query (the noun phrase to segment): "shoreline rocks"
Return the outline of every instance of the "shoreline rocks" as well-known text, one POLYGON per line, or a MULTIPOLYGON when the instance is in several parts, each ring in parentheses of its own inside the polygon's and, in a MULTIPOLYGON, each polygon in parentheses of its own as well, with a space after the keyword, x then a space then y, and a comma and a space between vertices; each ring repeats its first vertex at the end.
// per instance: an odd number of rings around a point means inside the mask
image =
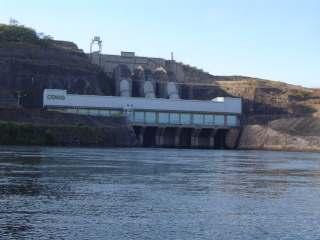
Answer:
POLYGON ((270 127, 261 125, 248 125, 243 128, 239 141, 238 150, 263 150, 286 151, 291 151, 314 152, 320 152, 320 136, 309 136, 293 135, 275 130, 270 127))

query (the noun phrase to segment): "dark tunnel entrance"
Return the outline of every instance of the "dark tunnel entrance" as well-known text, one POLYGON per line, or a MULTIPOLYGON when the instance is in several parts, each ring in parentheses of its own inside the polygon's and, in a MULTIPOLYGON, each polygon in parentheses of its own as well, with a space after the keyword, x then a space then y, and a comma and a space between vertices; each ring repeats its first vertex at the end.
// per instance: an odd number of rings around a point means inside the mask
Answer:
POLYGON ((198 137, 198 147, 201 148, 210 148, 210 140, 211 134, 213 130, 209 129, 202 129, 198 137))
POLYGON ((227 129, 218 129, 214 137, 214 148, 217 149, 226 149, 226 135, 228 131, 227 129))
POLYGON ((183 128, 181 131, 179 139, 179 147, 184 148, 190 148, 191 146, 191 141, 192 129, 190 128, 183 128))
POLYGON ((137 146, 146 147, 165 147, 169 148, 173 147, 180 148, 190 148, 215 149, 228 149, 226 142, 226 137, 229 130, 227 129, 203 129, 196 135, 195 129, 189 128, 180 128, 182 129, 171 127, 161 129, 157 127, 150 127, 133 126, 137 138, 138 144, 137 146), (160 143, 157 142, 160 141, 160 143))
POLYGON ((147 127, 147 129, 146 127, 144 131, 143 142, 143 147, 155 147, 156 145, 156 139, 157 127, 147 127))
POLYGON ((168 127, 170 128, 166 128, 164 132, 163 139, 163 147, 175 147, 175 138, 176 128, 172 128, 168 127))

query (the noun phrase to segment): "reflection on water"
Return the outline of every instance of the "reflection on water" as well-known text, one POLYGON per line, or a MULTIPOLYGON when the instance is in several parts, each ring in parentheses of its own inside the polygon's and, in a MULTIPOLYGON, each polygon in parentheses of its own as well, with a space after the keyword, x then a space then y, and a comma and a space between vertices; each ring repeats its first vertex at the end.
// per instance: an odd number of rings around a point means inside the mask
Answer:
POLYGON ((291 153, 248 151, 222 151, 155 149, 91 149, 0 147, 0 239, 52 239, 204 239, 320 239, 320 155, 313 153, 291 153))

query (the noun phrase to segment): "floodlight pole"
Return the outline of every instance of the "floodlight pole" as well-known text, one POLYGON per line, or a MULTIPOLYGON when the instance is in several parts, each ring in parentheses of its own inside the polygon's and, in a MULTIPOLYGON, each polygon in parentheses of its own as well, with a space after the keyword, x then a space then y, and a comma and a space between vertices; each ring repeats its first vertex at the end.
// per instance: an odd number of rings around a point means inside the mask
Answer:
POLYGON ((92 62, 93 60, 93 45, 96 43, 97 44, 99 48, 98 53, 98 57, 99 65, 101 65, 101 59, 102 45, 102 41, 100 37, 99 36, 95 36, 92 40, 90 46, 90 57, 92 62))

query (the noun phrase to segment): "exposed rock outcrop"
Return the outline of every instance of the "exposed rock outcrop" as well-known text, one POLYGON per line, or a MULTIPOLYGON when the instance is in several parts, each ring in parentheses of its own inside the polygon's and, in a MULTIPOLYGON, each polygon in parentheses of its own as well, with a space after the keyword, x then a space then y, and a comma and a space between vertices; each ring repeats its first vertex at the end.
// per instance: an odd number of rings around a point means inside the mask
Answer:
MULTIPOLYGON (((25 106, 41 106, 42 93, 44 88, 55 88, 66 89, 70 92, 82 94, 112 94, 114 90, 112 85, 112 81, 108 78, 98 66, 91 64, 87 56, 73 43, 58 41, 50 41, 50 44, 45 46, 30 43, 10 42, 1 42, 0 47, 0 85, 2 89, 6 89, 9 95, 5 97, 13 97, 16 91, 21 91, 27 96, 22 99, 25 106)), ((2 95, 3 98, 6 96, 2 95)))
POLYGON ((228 149, 235 149, 237 147, 240 135, 240 130, 238 129, 232 129, 228 131, 226 135, 225 144, 228 149))
MULTIPOLYGON (((239 149, 250 149, 312 151, 320 151, 320 89, 311 89, 279 82, 253 78, 237 76, 231 77, 216 76, 214 80, 207 87, 201 86, 186 86, 187 91, 183 92, 197 99, 209 99, 215 96, 228 96, 241 97, 243 100, 243 115, 242 124, 244 125, 239 144, 239 149)), ((234 142, 230 143, 234 136, 234 132, 231 131, 227 136, 226 141, 226 145, 230 147, 234 146, 234 142)))
POLYGON ((277 150, 312 151, 320 151, 320 95, 318 89, 310 89, 279 82, 240 77, 235 80, 227 81, 218 81, 219 87, 231 95, 242 97, 244 110, 243 122, 244 126, 239 143, 239 149, 254 149, 277 150))
POLYGON ((238 148, 241 149, 271 150, 292 151, 320 151, 320 136, 312 136, 292 135, 284 132, 278 131, 274 129, 269 126, 257 125, 246 125, 243 129, 239 142, 238 148))

